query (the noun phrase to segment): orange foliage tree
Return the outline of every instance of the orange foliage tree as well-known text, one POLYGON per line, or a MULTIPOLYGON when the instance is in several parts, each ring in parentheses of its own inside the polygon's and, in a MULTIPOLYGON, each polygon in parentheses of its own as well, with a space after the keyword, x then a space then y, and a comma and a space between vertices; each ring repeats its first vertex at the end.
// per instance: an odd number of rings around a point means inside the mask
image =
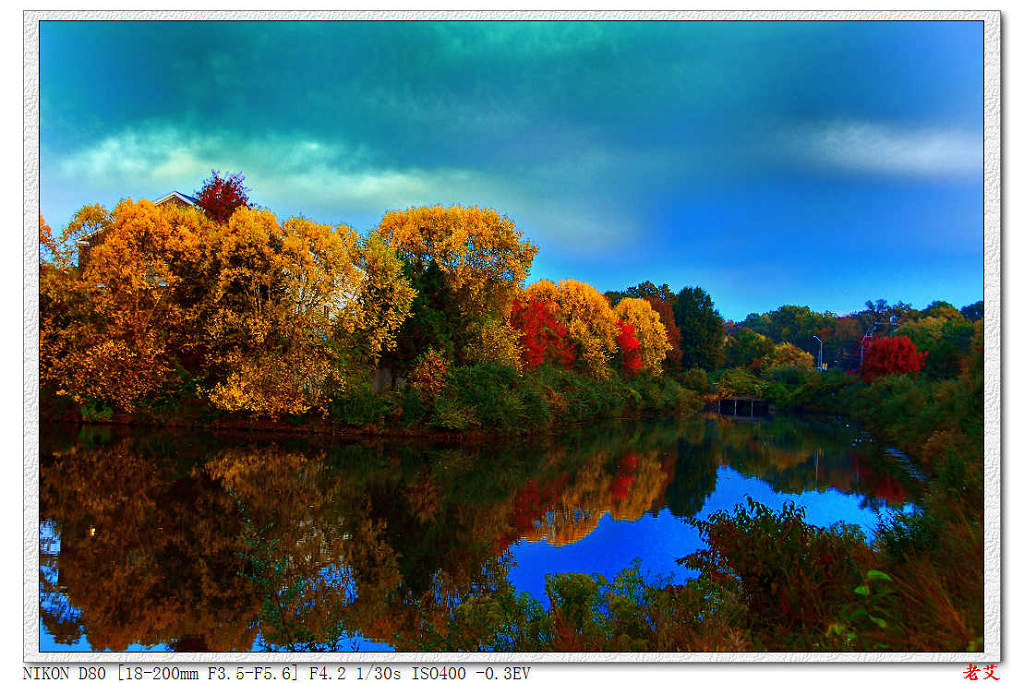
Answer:
POLYGON ((337 368, 338 350, 332 343, 336 330, 352 332, 360 319, 357 301, 360 276, 353 257, 358 235, 345 225, 333 227, 294 217, 279 225, 273 213, 241 207, 216 234, 214 245, 216 279, 212 280, 206 334, 211 344, 209 357, 218 381, 210 392, 210 401, 219 408, 265 415, 300 414, 312 408, 325 408, 328 390, 343 383, 337 368))
POLYGON ((41 346, 40 350, 42 378, 79 403, 91 398, 129 411, 143 397, 152 396, 177 381, 174 357, 197 343, 196 325, 199 307, 190 299, 205 255, 209 222, 199 213, 127 200, 108 215, 99 207, 87 207, 78 213, 56 247, 59 254, 48 277, 41 283, 43 299, 41 346), (72 239, 89 226, 99 226, 104 238, 91 247, 87 263, 81 269, 70 268, 72 239))

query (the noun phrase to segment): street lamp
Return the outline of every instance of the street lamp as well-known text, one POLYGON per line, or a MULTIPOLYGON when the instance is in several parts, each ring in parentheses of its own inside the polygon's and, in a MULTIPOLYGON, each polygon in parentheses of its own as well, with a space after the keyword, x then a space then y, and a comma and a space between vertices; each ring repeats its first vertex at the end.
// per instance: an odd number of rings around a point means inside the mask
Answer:
POLYGON ((823 341, 817 335, 813 335, 813 338, 819 342, 819 350, 817 368, 820 372, 822 369, 822 363, 823 341))

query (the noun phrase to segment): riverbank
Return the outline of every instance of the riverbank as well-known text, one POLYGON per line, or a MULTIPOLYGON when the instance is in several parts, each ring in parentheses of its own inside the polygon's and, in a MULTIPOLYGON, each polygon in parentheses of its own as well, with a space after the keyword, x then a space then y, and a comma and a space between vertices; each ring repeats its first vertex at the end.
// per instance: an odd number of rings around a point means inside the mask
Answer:
POLYGON ((445 384, 432 393, 414 385, 375 392, 368 384, 357 384, 332 400, 325 411, 273 418, 220 411, 194 393, 169 397, 158 402, 142 405, 132 414, 91 403, 79 405, 44 388, 41 394, 41 420, 51 421, 301 434, 326 434, 343 438, 427 439, 453 442, 482 441, 494 436, 557 431, 576 425, 607 419, 692 415, 704 407, 704 400, 692 389, 684 388, 672 378, 651 375, 592 377, 550 366, 523 374, 500 365, 478 364, 452 370, 445 384))

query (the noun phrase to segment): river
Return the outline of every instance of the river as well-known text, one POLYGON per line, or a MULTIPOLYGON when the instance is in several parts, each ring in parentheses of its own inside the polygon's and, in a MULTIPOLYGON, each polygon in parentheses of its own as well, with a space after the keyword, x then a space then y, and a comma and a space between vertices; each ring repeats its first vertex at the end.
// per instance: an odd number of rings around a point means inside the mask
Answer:
POLYGON ((505 582, 547 606, 545 575, 579 571, 609 578, 634 565, 649 582, 680 583, 694 575, 675 561, 703 547, 697 531, 689 522, 753 499, 777 510, 790 501, 806 509, 806 521, 823 527, 839 522, 859 526, 870 541, 884 516, 913 507, 921 492, 921 480, 903 457, 840 421, 723 419, 703 415, 682 421, 614 422, 581 426, 556 437, 495 439, 467 446, 384 440, 338 442, 323 438, 42 424, 40 455, 40 651, 256 651, 290 649, 371 650, 416 649, 422 630, 438 627, 460 602, 505 582))

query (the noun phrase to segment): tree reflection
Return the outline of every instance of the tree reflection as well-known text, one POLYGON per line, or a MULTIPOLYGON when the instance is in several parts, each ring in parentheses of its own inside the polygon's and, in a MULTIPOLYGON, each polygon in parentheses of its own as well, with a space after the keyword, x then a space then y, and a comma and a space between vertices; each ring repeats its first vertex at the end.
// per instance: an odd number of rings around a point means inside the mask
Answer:
POLYGON ((180 651, 289 650, 340 649, 354 635, 408 649, 429 648, 446 641, 454 611, 465 602, 508 591, 509 545, 523 539, 564 547, 589 535, 605 515, 622 522, 666 509, 677 517, 697 515, 715 488, 719 466, 727 465, 787 492, 830 488, 862 494, 870 504, 897 504, 915 498, 914 480, 863 443, 853 449, 849 431, 777 420, 754 423, 701 418, 683 423, 612 423, 569 433, 557 439, 453 447, 387 442, 338 443, 325 440, 275 439, 172 431, 47 429, 41 443, 40 606, 43 625, 59 644, 72 644, 85 635, 96 650, 163 644, 180 651))

